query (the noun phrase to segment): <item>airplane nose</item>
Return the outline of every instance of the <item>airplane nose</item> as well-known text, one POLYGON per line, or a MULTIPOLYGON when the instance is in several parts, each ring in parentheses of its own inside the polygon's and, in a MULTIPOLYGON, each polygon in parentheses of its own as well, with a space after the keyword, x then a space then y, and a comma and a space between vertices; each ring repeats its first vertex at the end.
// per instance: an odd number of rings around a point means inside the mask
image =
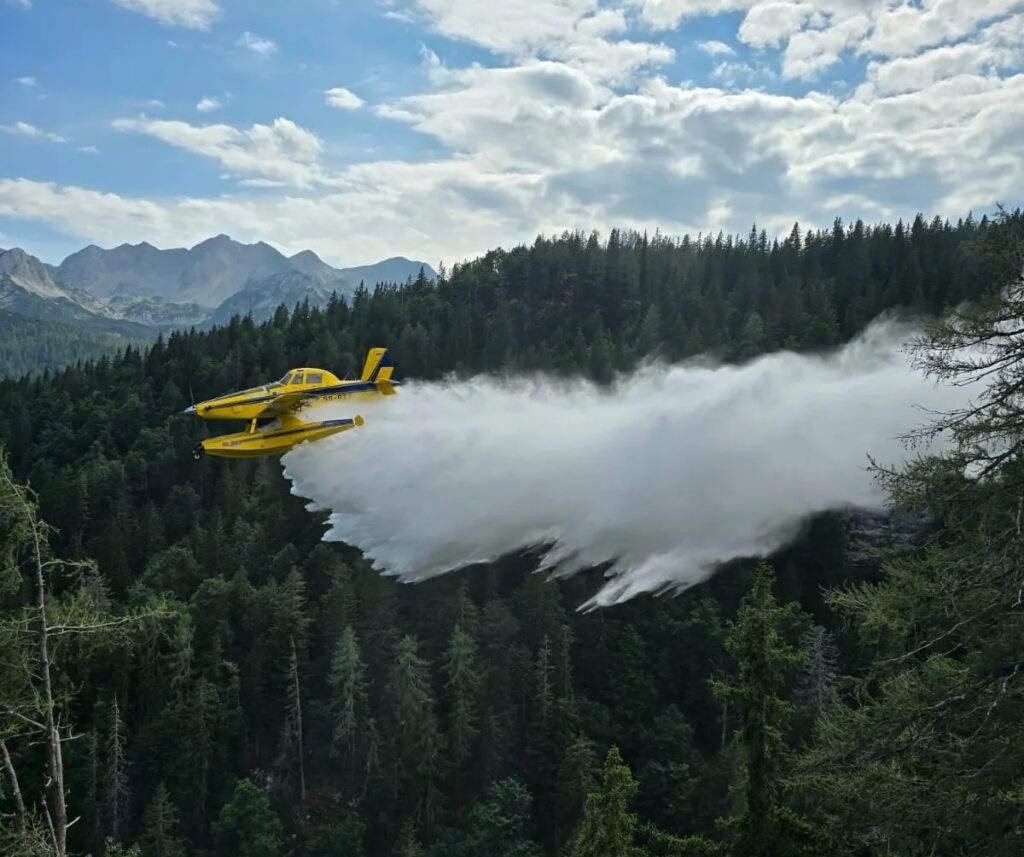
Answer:
POLYGON ((192 414, 196 413, 196 409, 194 405, 187 407, 183 412, 183 413, 188 414, 192 414))

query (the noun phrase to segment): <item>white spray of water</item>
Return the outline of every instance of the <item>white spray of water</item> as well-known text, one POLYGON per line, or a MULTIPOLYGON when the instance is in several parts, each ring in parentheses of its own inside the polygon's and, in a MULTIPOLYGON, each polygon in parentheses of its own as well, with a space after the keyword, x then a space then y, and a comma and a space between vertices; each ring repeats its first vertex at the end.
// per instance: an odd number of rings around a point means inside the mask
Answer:
POLYGON ((894 464, 911 455, 898 437, 928 419, 917 407, 943 409, 965 404, 970 390, 933 384, 911 368, 900 347, 911 331, 894 323, 879 323, 840 351, 818 356, 775 353, 745 365, 648 365, 606 390, 582 381, 561 381, 543 377, 493 378, 402 385, 396 395, 362 408, 366 426, 292 451, 283 460, 293 493, 311 500, 310 509, 331 510, 326 538, 358 546, 380 571, 414 582, 530 546, 547 545, 542 564, 560 576, 610 561, 605 585, 586 606, 608 606, 644 592, 685 588, 709 577, 719 564, 737 557, 765 555, 783 546, 810 514, 836 508, 881 508, 885 498, 867 468, 867 454, 894 464))

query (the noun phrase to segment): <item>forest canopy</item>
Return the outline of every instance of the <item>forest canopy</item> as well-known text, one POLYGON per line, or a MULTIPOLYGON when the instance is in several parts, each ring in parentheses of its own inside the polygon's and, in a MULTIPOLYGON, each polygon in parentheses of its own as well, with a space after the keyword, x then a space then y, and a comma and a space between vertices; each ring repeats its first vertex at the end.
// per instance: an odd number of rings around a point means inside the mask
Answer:
POLYGON ((184 332, 41 375, 0 382, 0 843, 13 854, 400 856, 580 855, 1012 855, 1024 846, 1021 464, 1023 335, 1005 324, 1022 312, 1019 285, 1024 215, 1003 211, 993 219, 844 225, 770 241, 764 233, 679 239, 615 231, 607 237, 572 233, 489 254, 428 279, 381 286, 323 307, 283 307, 264 325, 243 317, 207 332, 184 332), (551 583, 523 553, 411 587, 380 576, 350 547, 322 543, 323 519, 292 496, 275 460, 190 462, 189 452, 204 430, 181 412, 190 400, 278 377, 291 365, 321 365, 351 376, 369 346, 388 343, 405 377, 532 370, 608 379, 650 353, 672 360, 704 352, 739 361, 779 348, 817 350, 843 343, 886 310, 934 319, 914 348, 925 369, 954 380, 991 370, 998 395, 954 419, 958 442, 950 453, 883 476, 895 502, 919 525, 878 553, 860 549, 843 514, 819 515, 793 545, 764 562, 740 561, 678 598, 641 598, 610 610, 574 611, 592 587, 587 575, 551 583), (979 338, 1002 347, 992 365, 964 365, 955 358, 979 338), (963 473, 994 438, 1007 450, 979 480, 963 473))

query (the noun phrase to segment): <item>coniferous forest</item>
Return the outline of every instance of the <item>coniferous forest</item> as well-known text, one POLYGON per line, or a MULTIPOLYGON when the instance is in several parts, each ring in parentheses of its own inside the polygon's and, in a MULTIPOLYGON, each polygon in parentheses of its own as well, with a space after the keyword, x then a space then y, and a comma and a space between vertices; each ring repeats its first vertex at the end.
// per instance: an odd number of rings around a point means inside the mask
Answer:
POLYGON ((1024 217, 1018 210, 989 217, 793 231, 783 242, 764 234, 676 239, 614 231, 607 237, 567 234, 484 256, 427 278, 359 292, 322 308, 282 307, 262 326, 242 317, 206 333, 183 332, 55 372, 0 383, 0 852, 14 854, 264 857, 543 857, 874 855, 1018 855, 1024 850, 1024 534, 1021 513, 1024 419, 1024 292, 1020 283, 1024 217), (190 451, 205 430, 182 411, 189 401, 277 378, 290 366, 315 365, 354 375, 368 346, 388 345, 403 379, 538 370, 608 380, 651 353, 673 360, 706 352, 736 362, 776 349, 823 350, 848 340, 886 310, 934 319, 914 349, 921 366, 940 379, 988 373, 991 393, 973 411, 935 417, 958 441, 950 453, 879 475, 913 528, 909 536, 865 550, 842 513, 818 516, 792 545, 766 561, 738 561, 679 597, 641 597, 617 607, 579 613, 601 571, 551 583, 524 553, 411 586, 381 576, 352 548, 321 542, 324 518, 291 494, 276 460, 192 462, 190 451), (982 366, 964 362, 962 347, 992 346, 982 366))

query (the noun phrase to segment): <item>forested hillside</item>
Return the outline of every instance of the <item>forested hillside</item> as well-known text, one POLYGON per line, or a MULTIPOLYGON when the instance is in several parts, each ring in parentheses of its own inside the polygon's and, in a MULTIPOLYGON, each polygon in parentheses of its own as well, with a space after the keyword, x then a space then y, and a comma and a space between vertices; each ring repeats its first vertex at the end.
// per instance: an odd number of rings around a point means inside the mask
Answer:
POLYGON ((73 325, 28 318, 0 311, 0 378, 15 378, 30 374, 35 375, 80 361, 114 354, 126 344, 125 337, 73 325))
MULTIPOLYGON (((984 337, 1014 343, 997 325, 1022 308, 998 294, 1018 276, 1024 217, 1017 211, 993 220, 843 226, 769 242, 764 233, 679 240, 614 231, 606 240, 572 233, 484 257, 403 286, 381 287, 320 309, 282 308, 260 327, 243 318, 205 333, 183 333, 44 377, 0 381, 0 436, 10 468, 0 467, 0 844, 23 854, 62 851, 56 782, 67 792, 68 853, 153 855, 476 857, 696 855, 1011 855, 1024 846, 1021 566, 1019 387, 1006 390, 998 423, 989 412, 957 422, 967 449, 990 430, 1009 442, 1012 454, 992 460, 988 482, 965 482, 959 457, 890 477, 894 493, 914 512, 928 513, 928 540, 880 568, 849 551, 842 516, 824 515, 768 566, 743 561, 677 598, 645 598, 583 615, 574 610, 595 588, 588 575, 548 583, 523 554, 412 586, 381 577, 352 549, 320 542, 324 519, 291 496, 277 460, 192 462, 189 452, 205 430, 182 412, 192 393, 199 398, 275 378, 292 365, 320 365, 351 376, 369 346, 389 345, 402 378, 438 378, 450 372, 541 370, 608 378, 651 353, 673 360, 707 351, 739 361, 776 348, 818 349, 841 343, 886 309, 928 314, 969 301, 978 309, 961 325, 938 329, 923 355, 984 337), (39 528, 26 482, 38 497, 39 528)), ((996 369, 1024 371, 1013 351, 996 369)), ((954 376, 964 367, 931 365, 954 376)))

